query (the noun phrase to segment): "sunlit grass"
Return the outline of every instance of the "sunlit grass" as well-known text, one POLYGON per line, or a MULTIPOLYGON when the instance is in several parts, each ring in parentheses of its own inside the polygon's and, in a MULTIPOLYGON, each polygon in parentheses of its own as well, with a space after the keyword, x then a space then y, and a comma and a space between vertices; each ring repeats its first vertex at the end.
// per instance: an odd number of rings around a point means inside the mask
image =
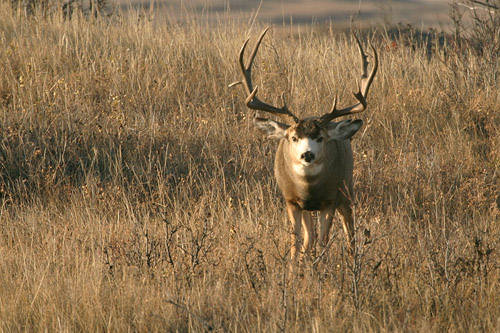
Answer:
MULTIPOLYGON (((227 331, 326 331, 407 330, 496 331, 500 314, 498 251, 500 231, 497 206, 500 153, 498 84, 478 56, 459 63, 445 46, 429 57, 426 49, 377 35, 373 39, 380 55, 380 69, 370 91, 368 110, 359 116, 366 123, 353 139, 357 229, 361 258, 353 267, 339 223, 334 227, 335 241, 316 266, 306 259, 298 272, 288 273, 289 227, 271 169, 276 145, 255 132, 241 90, 226 87, 238 77, 236 57, 244 38, 257 35, 262 27, 230 21, 211 27, 193 20, 190 25, 152 23, 139 15, 100 20, 25 19, 13 13, 3 2, 0 6, 0 326, 5 331, 29 330, 198 331, 210 328, 227 331)), ((352 102, 360 58, 350 36, 322 30, 291 34, 276 28, 266 38, 255 64, 254 79, 262 98, 275 104, 284 90, 289 105, 299 116, 325 113, 337 93, 342 106, 352 102)))

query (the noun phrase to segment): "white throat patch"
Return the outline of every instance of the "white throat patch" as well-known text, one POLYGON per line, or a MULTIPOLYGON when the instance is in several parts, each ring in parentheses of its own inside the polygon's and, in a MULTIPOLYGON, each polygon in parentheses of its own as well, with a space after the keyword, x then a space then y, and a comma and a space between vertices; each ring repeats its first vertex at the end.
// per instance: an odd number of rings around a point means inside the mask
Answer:
POLYGON ((293 166, 293 170, 296 175, 304 177, 305 176, 315 176, 319 174, 322 171, 323 167, 323 163, 315 163, 308 165, 307 165, 300 163, 294 163, 293 166))

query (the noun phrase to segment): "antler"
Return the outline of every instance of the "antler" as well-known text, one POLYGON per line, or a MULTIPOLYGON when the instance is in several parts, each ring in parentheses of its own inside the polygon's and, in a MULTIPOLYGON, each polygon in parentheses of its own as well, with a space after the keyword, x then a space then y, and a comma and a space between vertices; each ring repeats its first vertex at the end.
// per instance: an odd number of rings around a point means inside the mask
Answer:
POLYGON ((359 40, 355 33, 353 32, 354 37, 357 43, 362 60, 362 67, 361 84, 358 84, 358 92, 354 93, 355 98, 358 100, 358 103, 340 110, 336 109, 337 99, 335 97, 331 111, 320 118, 321 124, 326 124, 332 120, 339 117, 364 111, 367 105, 366 98, 370 87, 378 68, 378 54, 370 41, 370 46, 373 52, 374 60, 373 67, 368 77, 367 70, 368 64, 367 57, 359 40))
POLYGON ((262 40, 269 28, 268 26, 261 34, 252 52, 247 66, 244 65, 244 53, 249 40, 248 38, 244 43, 239 54, 239 63, 243 76, 243 80, 231 84, 230 87, 242 83, 244 86, 248 96, 245 101, 246 105, 251 109, 263 111, 275 114, 283 114, 292 117, 295 122, 300 121, 287 107, 284 98, 284 93, 282 94, 283 106, 280 108, 275 107, 260 100, 256 97, 258 87, 253 88, 251 77, 251 73, 252 65, 262 40))

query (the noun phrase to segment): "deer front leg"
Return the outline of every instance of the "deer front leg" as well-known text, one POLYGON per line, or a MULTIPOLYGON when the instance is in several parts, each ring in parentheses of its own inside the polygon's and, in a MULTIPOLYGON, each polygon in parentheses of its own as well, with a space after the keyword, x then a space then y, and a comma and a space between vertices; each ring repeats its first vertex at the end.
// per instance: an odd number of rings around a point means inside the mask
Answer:
POLYGON ((290 254, 291 252, 291 258, 293 262, 296 258, 297 251, 300 247, 301 229, 301 223, 302 211, 299 207, 292 203, 288 202, 287 201, 286 205, 288 216, 293 228, 291 236, 291 240, 292 244, 290 254))
POLYGON ((313 224, 311 212, 306 211, 302 211, 302 224, 304 228, 304 235, 303 246, 302 251, 305 253, 309 251, 314 251, 316 242, 316 232, 315 227, 313 224))
POLYGON ((331 208, 327 208, 320 211, 319 220, 320 218, 320 232, 319 239, 321 243, 321 246, 325 247, 328 243, 329 239, 329 233, 331 228, 333 216, 335 211, 331 208))

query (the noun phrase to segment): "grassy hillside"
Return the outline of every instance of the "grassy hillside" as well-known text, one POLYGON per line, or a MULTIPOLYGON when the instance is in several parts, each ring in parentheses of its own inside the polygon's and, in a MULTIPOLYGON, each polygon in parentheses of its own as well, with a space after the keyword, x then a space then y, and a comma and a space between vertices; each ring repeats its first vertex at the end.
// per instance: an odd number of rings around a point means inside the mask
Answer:
MULTIPOLYGON (((261 137, 252 126, 252 113, 244 107, 242 91, 226 87, 238 77, 236 55, 245 37, 258 35, 262 27, 227 21, 209 29, 205 23, 193 19, 190 25, 156 25, 136 14, 108 20, 22 18, 0 2, 0 328, 5 331, 206 331, 370 331, 496 331, 500 326, 499 209, 500 122, 497 62, 469 53, 458 57, 454 47, 444 46, 433 52, 401 39, 393 42, 378 33, 373 38, 380 55, 380 69, 370 91, 368 110, 359 116, 366 123, 352 141, 355 157, 355 209, 359 259, 353 260, 345 250, 346 243, 339 222, 335 223, 331 248, 305 259, 297 271, 287 271, 290 227, 271 171, 276 144, 261 137)), ((263 99, 276 103, 284 90, 290 107, 301 116, 326 112, 337 92, 341 106, 353 101, 351 94, 359 73, 359 57, 351 37, 324 29, 295 34, 275 29, 266 37, 255 65, 254 78, 263 99)))

